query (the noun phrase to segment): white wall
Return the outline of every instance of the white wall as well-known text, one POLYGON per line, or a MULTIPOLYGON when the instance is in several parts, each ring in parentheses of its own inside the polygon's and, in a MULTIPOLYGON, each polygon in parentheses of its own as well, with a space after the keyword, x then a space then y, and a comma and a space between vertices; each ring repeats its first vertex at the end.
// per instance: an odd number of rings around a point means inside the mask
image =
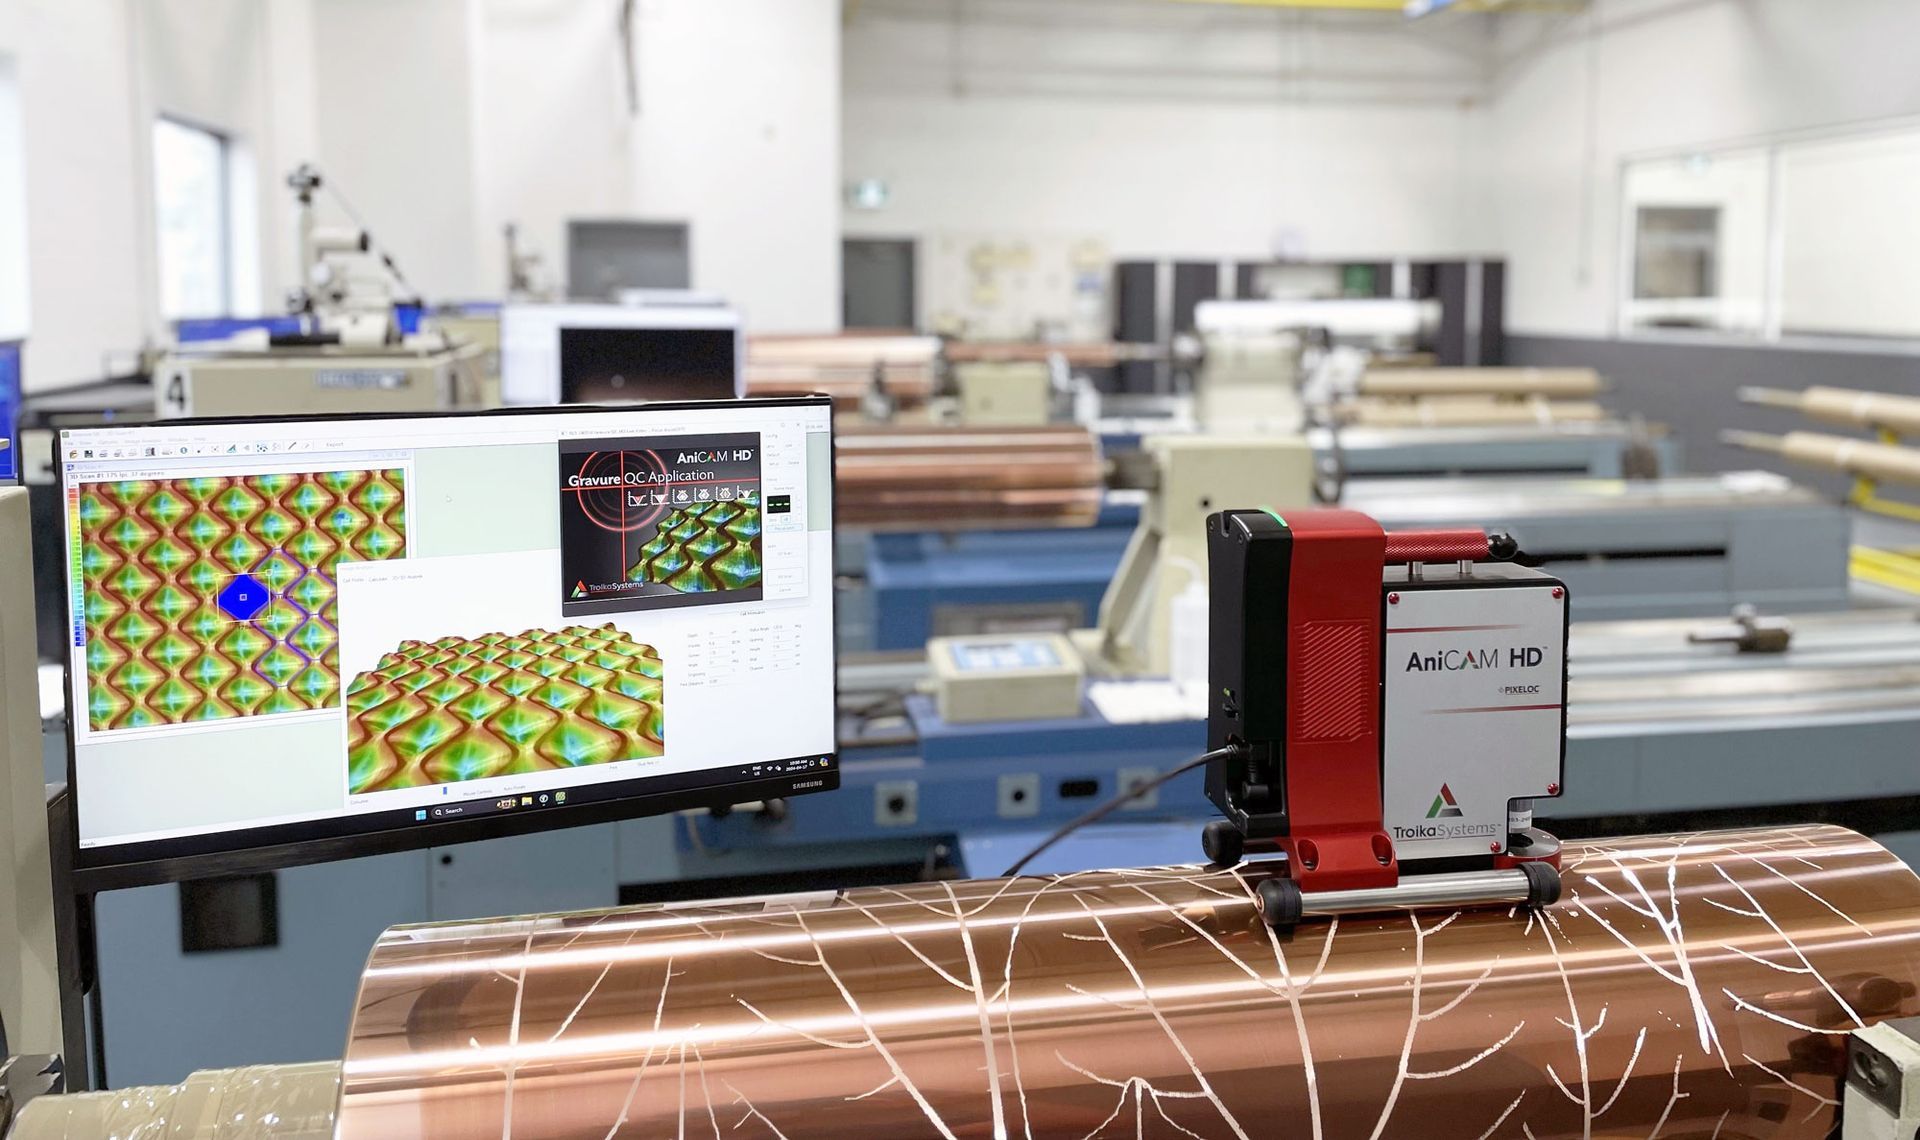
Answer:
POLYGON ((17 340, 26 334, 30 318, 26 208, 25 149, 18 68, 12 53, 0 48, 0 341, 17 340))
POLYGON ((640 215, 690 219, 694 284, 723 292, 742 307, 754 332, 823 331, 838 328, 840 317, 840 239, 838 179, 840 148, 840 3, 835 0, 642 0, 638 42, 641 110, 635 140, 635 209, 640 215))
POLYGON ((141 177, 135 153, 130 70, 133 48, 125 0, 0 0, 0 34, 11 38, 0 49, 12 51, 18 68, 28 223, 27 258, 30 323, 22 373, 30 389, 99 376, 108 349, 137 347, 144 332, 146 307, 140 289, 128 279, 144 246, 136 190, 141 177))
POLYGON ((481 0, 477 50, 478 246, 488 252, 479 280, 496 293, 506 284, 500 228, 512 221, 564 282, 565 223, 568 218, 628 218, 690 222, 693 285, 723 293, 743 308, 753 332, 831 330, 839 321, 839 6, 836 0, 639 0, 634 36, 639 110, 629 113, 618 31, 618 0, 481 0))
MULTIPOLYGON (((134 29, 140 52, 143 117, 171 115, 227 135, 234 172, 230 198, 235 228, 234 315, 280 312, 288 290, 300 283, 293 197, 283 181, 290 170, 319 156, 315 97, 313 0, 136 0, 134 29)), ((137 141, 145 148, 149 140, 143 132, 137 141)))
POLYGON ((476 114, 483 127, 476 140, 477 227, 472 240, 483 253, 475 292, 499 296, 507 286, 503 226, 516 224, 523 246, 539 252, 549 280, 564 284, 567 218, 630 216, 634 210, 633 127, 626 108, 617 23, 620 0, 481 0, 476 39, 476 114))
POLYGON ((507 284, 502 229, 511 222, 564 283, 565 225, 570 217, 688 221, 695 287, 722 292, 743 308, 755 332, 834 328, 838 318, 839 25, 837 0, 640 0, 633 38, 640 110, 629 113, 618 0, 323 0, 314 16, 320 150, 328 172, 419 290, 435 299, 498 296, 507 284))
POLYGON ((1803 0, 1598 0, 1586 14, 1554 24, 1542 43, 1540 22, 1514 20, 1501 30, 1505 57, 1491 113, 1496 175, 1488 210, 1499 222, 1497 245, 1509 255, 1508 322, 1510 332, 1604 336, 1610 329, 1620 281, 1618 183, 1622 159, 1639 152, 1684 148, 1920 112, 1920 70, 1912 67, 1909 46, 1920 39, 1920 6, 1905 0, 1848 0, 1844 3, 1808 3, 1803 0))
MULTIPOLYGON (((232 316, 281 311, 286 292, 298 279, 291 196, 282 183, 287 170, 314 155, 311 70, 282 69, 311 55, 310 0, 147 0, 130 6, 138 55, 134 75, 138 118, 145 123, 162 114, 217 131, 229 140, 232 316)), ((142 206, 144 247, 153 248, 151 181, 144 178, 136 189, 142 206)), ((158 298, 157 266, 153 257, 141 258, 143 298, 158 298)), ((151 137, 143 126, 135 134, 140 170, 151 170, 151 137)), ((148 317, 157 330, 160 323, 156 309, 148 317)))
POLYGON ((695 285, 732 296, 757 332, 833 329, 839 316, 839 3, 826 0, 640 0, 636 47, 642 108, 628 115, 616 0, 0 0, 0 49, 17 68, 22 162, 0 173, 0 198, 11 173, 27 199, 26 249, 0 270, 0 326, 28 319, 25 376, 33 389, 97 378, 164 330, 159 322, 151 197, 150 123, 164 112, 221 130, 236 142, 246 175, 234 208, 245 235, 241 310, 276 311, 298 277, 288 170, 314 160, 423 293, 434 300, 497 296, 506 284, 500 226, 519 220, 562 280, 566 217, 676 218, 692 223, 695 285))
POLYGON ((1281 248, 1310 257, 1480 253, 1492 247, 1495 229, 1481 205, 1485 118, 1474 103, 1484 84, 1484 62, 1460 25, 1406 27, 1398 22, 1123 0, 1037 4, 1005 0, 969 3, 959 23, 944 17, 947 7, 902 0, 864 0, 846 33, 844 179, 884 179, 893 193, 883 210, 846 212, 846 231, 884 237, 985 230, 1103 236, 1117 256, 1263 257, 1281 248))
POLYGON ((430 299, 479 296, 481 252, 474 243, 476 190, 472 85, 474 81, 469 0, 319 0, 312 23, 318 147, 321 172, 346 199, 379 244, 388 250, 411 285, 430 299))
POLYGON ((263 312, 280 311, 286 293, 301 283, 296 224, 298 205, 283 183, 286 174, 303 163, 315 161, 320 156, 315 48, 315 0, 269 0, 265 6, 263 66, 268 80, 265 96, 270 133, 256 149, 260 185, 263 312))
POLYGON ((158 312, 151 186, 151 123, 159 113, 179 116, 229 134, 253 174, 251 192, 233 205, 248 229, 239 245, 252 257, 235 282, 247 289, 238 309, 277 309, 284 290, 297 279, 287 198, 278 175, 311 152, 312 76, 297 63, 312 53, 303 31, 312 0, 0 0, 0 51, 11 55, 17 79, 22 165, 1 175, 17 175, 25 190, 26 256, 6 258, 0 277, 24 275, 27 316, 24 376, 34 390, 99 378, 110 368, 127 368, 144 341, 163 332, 158 312))

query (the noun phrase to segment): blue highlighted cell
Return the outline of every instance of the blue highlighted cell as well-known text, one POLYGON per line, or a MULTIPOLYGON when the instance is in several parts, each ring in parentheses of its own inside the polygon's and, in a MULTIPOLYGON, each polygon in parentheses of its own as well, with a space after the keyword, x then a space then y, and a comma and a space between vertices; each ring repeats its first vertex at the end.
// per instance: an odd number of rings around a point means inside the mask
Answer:
POLYGON ((256 616, 270 602, 270 595, 266 586, 250 575, 243 574, 231 579, 219 592, 215 600, 221 609, 238 620, 247 621, 256 616))

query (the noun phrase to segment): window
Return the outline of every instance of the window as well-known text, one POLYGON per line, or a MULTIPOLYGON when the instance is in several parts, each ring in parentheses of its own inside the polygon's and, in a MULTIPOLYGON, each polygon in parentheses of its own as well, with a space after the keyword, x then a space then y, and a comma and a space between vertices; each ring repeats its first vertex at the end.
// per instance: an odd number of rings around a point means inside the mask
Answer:
POLYGON ((1634 299, 1663 300, 1687 298, 1714 298, 1718 296, 1719 236, 1721 210, 1717 207, 1642 206, 1638 208, 1635 259, 1634 299))
POLYGON ((1629 160, 1623 170, 1622 277, 1619 326, 1624 333, 1679 328, 1717 331, 1774 340, 1785 337, 1920 338, 1920 216, 1911 205, 1920 198, 1920 122, 1876 123, 1778 138, 1763 144, 1629 160))
POLYGON ((1624 180, 1629 264, 1622 320, 1627 330, 1678 328, 1757 334, 1764 328, 1766 291, 1769 157, 1763 149, 1690 154, 1629 164, 1624 180))
POLYGON ((1779 321, 1783 334, 1920 337, 1920 218, 1913 207, 1920 198, 1920 129, 1911 129, 1808 142, 1783 148, 1778 170, 1781 247, 1779 321))
POLYGON ((227 316, 233 311, 230 268, 229 175, 228 140, 220 133, 163 117, 155 122, 153 141, 156 224, 161 312, 165 319, 227 316))

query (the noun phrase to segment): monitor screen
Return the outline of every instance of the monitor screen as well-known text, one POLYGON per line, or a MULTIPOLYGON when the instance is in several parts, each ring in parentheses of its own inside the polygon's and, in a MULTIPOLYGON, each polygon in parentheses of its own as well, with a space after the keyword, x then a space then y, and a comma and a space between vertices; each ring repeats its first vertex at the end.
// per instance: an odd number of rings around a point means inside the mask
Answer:
POLYGON ((201 421, 63 431, 59 439, 68 604, 70 761, 77 871, 96 887, 414 847, 831 788, 839 782, 834 740, 831 402, 808 398, 414 416, 201 421))
POLYGON ((744 346, 740 313, 700 294, 652 296, 637 304, 513 303, 503 306, 499 331, 502 402, 514 406, 677 399, 715 399, 744 395, 744 346))
POLYGON ((735 395, 735 365, 736 331, 728 329, 688 328, 611 328, 562 326, 558 332, 561 401, 567 403, 599 403, 646 400, 726 399, 735 395))

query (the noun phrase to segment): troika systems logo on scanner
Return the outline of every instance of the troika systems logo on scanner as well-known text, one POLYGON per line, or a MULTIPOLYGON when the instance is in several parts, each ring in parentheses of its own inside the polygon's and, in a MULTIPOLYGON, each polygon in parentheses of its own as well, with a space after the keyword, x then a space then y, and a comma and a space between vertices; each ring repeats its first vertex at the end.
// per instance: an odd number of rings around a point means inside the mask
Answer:
POLYGON ((1462 817, 1463 813, 1449 787, 1443 782, 1426 815, 1425 819, 1450 818, 1462 817))

